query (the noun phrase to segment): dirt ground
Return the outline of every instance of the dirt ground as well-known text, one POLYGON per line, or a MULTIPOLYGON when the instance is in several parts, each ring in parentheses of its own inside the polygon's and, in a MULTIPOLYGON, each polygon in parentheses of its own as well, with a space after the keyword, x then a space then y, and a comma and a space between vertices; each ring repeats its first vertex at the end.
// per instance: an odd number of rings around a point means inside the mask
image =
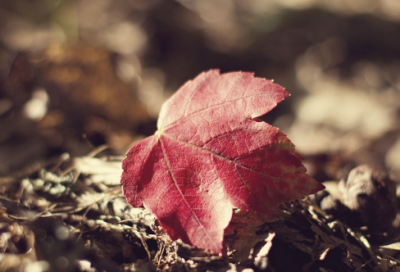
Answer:
POLYGON ((400 271, 400 221, 397 191, 400 181, 400 6, 396 0, 370 0, 338 1, 316 0, 299 1, 229 0, 150 0, 114 1, 110 0, 58 1, 0 0, 0 271, 321 271, 400 271), (303 200, 282 205, 281 218, 269 223, 259 216, 235 210, 231 223, 225 232, 224 255, 220 256, 171 240, 158 224, 154 216, 143 208, 132 208, 125 200, 120 187, 121 161, 132 144, 155 132, 158 113, 163 102, 186 81, 203 71, 216 68, 224 72, 241 70, 254 72, 256 76, 268 78, 285 87, 292 95, 262 119, 281 129, 294 144, 310 175, 327 186, 327 190, 303 200))

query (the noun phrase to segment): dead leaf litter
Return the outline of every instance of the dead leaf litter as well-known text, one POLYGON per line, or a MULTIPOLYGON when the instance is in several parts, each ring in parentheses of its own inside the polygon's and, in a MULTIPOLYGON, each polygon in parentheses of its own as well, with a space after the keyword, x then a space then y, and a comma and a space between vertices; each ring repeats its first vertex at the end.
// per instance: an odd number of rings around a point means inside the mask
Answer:
POLYGON ((235 210, 232 221, 225 231, 224 256, 219 256, 189 246, 179 241, 172 241, 159 225, 154 216, 144 208, 134 208, 127 203, 121 191, 121 186, 112 182, 112 175, 117 176, 114 166, 122 161, 108 158, 81 157, 74 159, 66 172, 62 164, 51 172, 43 168, 33 173, 28 177, 16 179, 11 183, 2 178, 2 187, 0 229, 0 271, 219 271, 301 271, 385 271, 398 271, 400 266, 397 259, 399 248, 397 238, 390 237, 390 229, 384 240, 375 238, 370 242, 371 235, 362 228, 350 228, 345 223, 328 215, 310 199, 292 202, 281 207, 281 215, 271 222, 267 222, 262 216, 235 210), (92 167, 90 171, 86 171, 84 164, 89 162, 100 167, 92 167))

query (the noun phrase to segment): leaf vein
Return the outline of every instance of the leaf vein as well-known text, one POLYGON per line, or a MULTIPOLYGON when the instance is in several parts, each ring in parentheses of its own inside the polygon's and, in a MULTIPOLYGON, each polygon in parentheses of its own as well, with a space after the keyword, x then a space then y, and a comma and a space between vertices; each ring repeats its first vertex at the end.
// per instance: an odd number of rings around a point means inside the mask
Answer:
MULTIPOLYGON (((214 241, 209 235, 206 231, 206 228, 205 228, 200 220, 195 213, 192 208, 187 201, 184 194, 183 194, 178 185, 177 181, 176 181, 172 172, 172 169, 165 153, 164 147, 160 136, 159 140, 161 148, 162 153, 167 167, 171 178, 177 190, 181 196, 181 200, 183 200, 185 204, 188 208, 190 210, 192 217, 193 215, 198 224, 202 229, 205 235, 211 243, 214 243, 214 241)), ((190 217, 191 216, 187 217, 190 218, 190 217)), ((216 247, 218 246, 216 245, 215 245, 216 247)))

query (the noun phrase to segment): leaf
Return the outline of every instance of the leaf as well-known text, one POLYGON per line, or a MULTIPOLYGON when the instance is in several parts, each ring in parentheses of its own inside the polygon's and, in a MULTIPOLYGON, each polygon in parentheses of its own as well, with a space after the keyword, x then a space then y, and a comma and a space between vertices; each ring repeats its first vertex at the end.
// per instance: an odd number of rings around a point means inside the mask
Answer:
POLYGON ((231 220, 233 207, 272 216, 279 213, 278 204, 302 198, 307 195, 323 189, 322 185, 307 175, 300 161, 293 155, 294 147, 284 134, 274 127, 255 118, 268 112, 289 95, 282 87, 267 80, 253 77, 253 73, 236 72, 220 75, 218 70, 212 70, 201 74, 192 81, 187 82, 163 105, 158 122, 158 132, 135 145, 127 152, 127 157, 123 162, 123 172, 121 180, 125 196, 130 204, 137 207, 142 205, 156 215, 161 225, 174 240, 179 239, 189 244, 221 254, 224 230, 231 220))

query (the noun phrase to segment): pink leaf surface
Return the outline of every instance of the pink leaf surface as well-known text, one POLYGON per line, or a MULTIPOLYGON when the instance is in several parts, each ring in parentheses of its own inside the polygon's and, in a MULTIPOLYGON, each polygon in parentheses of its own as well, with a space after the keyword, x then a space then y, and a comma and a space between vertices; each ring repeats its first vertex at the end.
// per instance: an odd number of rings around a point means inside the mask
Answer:
POLYGON ((156 215, 161 225, 174 240, 179 239, 189 244, 218 253, 222 251, 224 230, 231 220, 233 207, 273 216, 279 213, 278 204, 301 198, 325 188, 305 173, 306 170, 298 159, 293 155, 294 147, 285 135, 276 128, 255 118, 268 112, 289 95, 282 87, 268 80, 254 77, 252 73, 234 72, 220 75, 218 70, 212 70, 201 74, 192 81, 185 83, 162 107, 157 125, 159 129, 156 133, 133 146, 127 154, 127 158, 123 162, 123 172, 121 180, 124 193, 129 203, 136 207, 143 206, 156 215))

